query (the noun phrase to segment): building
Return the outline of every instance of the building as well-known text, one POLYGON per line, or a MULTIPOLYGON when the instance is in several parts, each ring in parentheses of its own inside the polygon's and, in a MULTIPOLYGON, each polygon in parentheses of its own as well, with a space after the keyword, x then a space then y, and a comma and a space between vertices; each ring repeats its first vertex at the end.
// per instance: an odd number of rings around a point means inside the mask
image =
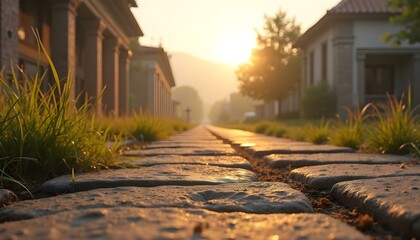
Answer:
POLYGON ((386 6, 387 0, 344 0, 326 13, 323 17, 303 34, 293 46, 303 49, 303 88, 314 85, 321 81, 325 81, 335 90, 337 97, 337 108, 340 112, 345 107, 352 107, 359 103, 363 105, 370 102, 383 102, 387 97, 387 93, 398 97, 407 91, 410 84, 413 94, 412 102, 416 105, 420 104, 420 59, 420 44, 412 45, 404 43, 397 47, 382 40, 385 33, 399 32, 400 26, 389 24, 389 18, 397 13, 386 6))
POLYGON ((97 100, 96 110, 98 114, 126 115, 128 111, 129 61, 131 53, 130 48, 130 38, 144 35, 130 10, 131 7, 136 7, 136 0, 0 0, 0 25, 1 29, 0 42, 0 65, 5 66, 5 75, 10 74, 10 61, 20 65, 29 76, 39 70, 43 71, 47 69, 48 65, 46 58, 41 56, 40 63, 41 70, 37 68, 38 56, 37 41, 31 29, 37 30, 46 49, 49 53, 61 78, 66 78, 69 72, 73 85, 72 97, 79 95, 91 97, 103 96, 97 100))
POLYGON ((175 80, 172 71, 168 55, 162 47, 155 47, 137 46, 134 50, 134 54, 131 64, 130 107, 131 111, 141 111, 158 117, 171 118, 176 117, 178 103, 172 100, 172 89, 175 85, 175 80))

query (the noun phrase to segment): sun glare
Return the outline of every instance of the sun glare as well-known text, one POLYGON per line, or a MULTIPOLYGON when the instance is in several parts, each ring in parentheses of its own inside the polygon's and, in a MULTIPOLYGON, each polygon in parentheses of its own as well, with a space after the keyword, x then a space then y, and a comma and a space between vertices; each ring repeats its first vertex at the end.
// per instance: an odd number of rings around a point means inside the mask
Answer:
POLYGON ((247 61, 251 54, 252 50, 256 45, 255 37, 251 32, 250 34, 244 33, 238 33, 236 34, 228 35, 223 38, 220 42, 219 47, 219 51, 218 55, 219 61, 235 65, 240 64, 247 61))

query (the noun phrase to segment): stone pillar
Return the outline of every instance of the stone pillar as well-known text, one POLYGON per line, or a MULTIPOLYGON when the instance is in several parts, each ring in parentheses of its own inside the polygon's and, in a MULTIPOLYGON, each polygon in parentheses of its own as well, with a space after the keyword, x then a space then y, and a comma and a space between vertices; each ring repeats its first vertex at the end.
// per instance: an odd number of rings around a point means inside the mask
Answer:
POLYGON ((366 92, 365 88, 366 84, 365 75, 365 68, 366 54, 358 53, 357 56, 357 98, 359 106, 363 107, 366 103, 365 101, 366 92))
POLYGON ((19 0, 1 0, 0 3, 0 60, 0 68, 5 67, 4 72, 4 77, 11 75, 11 71, 10 64, 18 64, 18 54, 17 50, 19 41, 17 33, 18 33, 18 23, 17 19, 19 19, 19 0))
POLYGON ((354 45, 353 43, 354 39, 353 32, 353 25, 352 21, 340 21, 335 24, 334 31, 334 37, 333 41, 334 51, 334 85, 337 97, 337 109, 338 113, 343 114, 345 113, 344 108, 353 106, 353 62, 355 58, 353 52, 354 45))
POLYGON ((78 6, 82 1, 80 0, 55 0, 51 2, 51 56, 59 76, 62 79, 68 76, 68 72, 71 79, 66 79, 72 83, 71 99, 75 99, 75 93, 76 59, 76 10, 78 6))
POLYGON ((129 51, 125 49, 121 49, 119 57, 119 115, 122 116, 127 116, 129 113, 128 105, 129 103, 129 90, 128 92, 129 84, 129 78, 128 74, 129 68, 129 61, 130 53, 129 51))
POLYGON ((147 73, 147 77, 146 77, 148 82, 147 87, 147 94, 146 92, 147 98, 147 106, 145 106, 145 109, 149 114, 154 115, 154 109, 155 101, 154 103, 155 89, 155 74, 153 70, 152 69, 148 69, 147 73))
POLYGON ((105 25, 98 19, 86 19, 83 23, 85 35, 84 44, 84 64, 83 68, 85 72, 85 90, 89 97, 90 98, 95 98, 96 104, 96 112, 100 117, 102 114, 102 98, 101 94, 103 89, 102 77, 103 57, 102 50, 103 52, 103 32, 105 29, 105 25))
POLYGON ((160 79, 159 82, 159 96, 158 100, 159 106, 159 116, 162 116, 163 108, 163 103, 164 95, 162 83, 162 79, 160 79))
MULTIPOLYGON (((413 60, 412 58, 413 64, 413 73, 411 85, 412 104, 412 108, 413 107, 420 105, 420 59, 420 53, 417 53, 413 55, 413 60)), ((420 112, 418 111, 416 112, 420 114, 420 112)))
POLYGON ((159 75, 156 73, 155 72, 154 89, 153 99, 154 105, 153 112, 153 116, 158 116, 158 109, 159 93, 159 75))
POLYGON ((107 114, 111 114, 115 116, 119 116, 119 53, 120 55, 118 38, 114 37, 104 38, 103 47, 103 84, 105 88, 103 95, 103 100, 104 108, 107 112, 107 114))

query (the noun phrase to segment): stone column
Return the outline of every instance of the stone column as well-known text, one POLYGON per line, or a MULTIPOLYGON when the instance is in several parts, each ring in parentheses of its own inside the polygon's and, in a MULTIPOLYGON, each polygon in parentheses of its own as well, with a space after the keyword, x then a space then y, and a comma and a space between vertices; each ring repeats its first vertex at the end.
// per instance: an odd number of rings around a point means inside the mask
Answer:
POLYGON ((145 106, 145 109, 149 114, 154 115, 154 108, 155 104, 154 100, 155 92, 155 73, 152 69, 148 69, 147 78, 148 83, 147 86, 147 94, 146 92, 147 98, 147 106, 145 106))
POLYGON ((366 92, 365 88, 366 84, 365 75, 365 68, 366 54, 360 53, 358 53, 357 56, 357 97, 359 106, 363 107, 366 103, 365 100, 366 92))
POLYGON ((103 95, 103 103, 107 113, 115 116, 119 116, 119 53, 120 55, 119 49, 120 45, 117 37, 110 37, 104 39, 103 44, 103 84, 105 88, 103 95))
MULTIPOLYGON (((413 55, 413 60, 412 58, 413 64, 413 73, 411 87, 412 103, 412 107, 414 107, 420 105, 420 59, 420 53, 417 53, 413 55)), ((418 110, 417 113, 419 113, 420 114, 418 110)))
POLYGON ((84 66, 83 66, 85 73, 85 90, 90 98, 97 97, 96 102, 96 112, 100 117, 102 114, 102 98, 101 94, 103 89, 102 77, 103 57, 103 31, 105 30, 105 26, 101 20, 97 19, 85 19, 83 25, 85 27, 84 52, 84 66))
POLYGON ((333 44, 334 48, 334 85, 337 97, 337 112, 341 114, 345 114, 344 108, 349 107, 353 107, 353 64, 355 57, 353 53, 354 44, 353 43, 354 39, 353 32, 353 21, 340 21, 335 24, 333 44))
POLYGON ((158 112, 159 90, 159 75, 156 73, 155 72, 154 89, 153 99, 154 105, 153 112, 153 116, 158 116, 158 112))
POLYGON ((129 78, 128 74, 129 66, 129 61, 130 53, 129 51, 125 49, 121 49, 119 57, 119 115, 122 116, 127 116, 129 113, 128 105, 129 103, 129 93, 128 89, 129 85, 129 78))
POLYGON ((159 106, 159 116, 162 116, 163 108, 163 101, 164 95, 162 83, 162 79, 160 79, 159 84, 159 96, 158 100, 159 106))
POLYGON ((19 41, 17 33, 18 33, 18 23, 17 19, 19 18, 19 0, 1 0, 0 3, 0 60, 0 68, 5 66, 4 73, 4 77, 11 75, 11 71, 10 66, 11 63, 16 64, 18 63, 18 54, 17 50, 19 41))
POLYGON ((75 99, 75 93, 76 59, 76 10, 78 6, 82 1, 80 0, 55 0, 51 2, 51 56, 59 76, 62 79, 68 76, 69 71, 70 73, 70 78, 66 80, 72 82, 71 98, 75 99))

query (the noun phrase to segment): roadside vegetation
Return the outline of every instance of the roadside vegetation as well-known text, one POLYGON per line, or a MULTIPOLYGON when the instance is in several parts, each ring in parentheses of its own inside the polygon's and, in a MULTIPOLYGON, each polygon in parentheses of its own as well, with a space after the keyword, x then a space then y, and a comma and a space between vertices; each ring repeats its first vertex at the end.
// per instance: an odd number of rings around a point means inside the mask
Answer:
POLYGON ((7 78, 1 70, 0 75, 0 188, 6 186, 20 186, 28 191, 40 183, 53 177, 61 175, 107 168, 116 164, 116 159, 121 142, 126 139, 134 139, 145 142, 162 139, 174 133, 184 131, 192 126, 181 121, 171 120, 163 120, 141 113, 136 114, 132 117, 120 119, 97 119, 93 111, 95 99, 84 99, 79 96, 75 99, 71 98, 72 84, 70 76, 63 79, 59 77, 53 63, 44 48, 42 43, 38 42, 38 52, 44 54, 48 61, 50 71, 38 73, 34 76, 27 76, 22 69, 12 66, 12 76, 7 78))
POLYGON ((177 119, 167 119, 159 117, 154 117, 147 113, 143 112, 132 113, 131 117, 107 118, 103 118, 98 125, 102 127, 103 131, 106 131, 108 135, 108 139, 113 139, 118 142, 122 139, 130 139, 141 143, 145 143, 153 141, 162 140, 172 135, 191 129, 194 125, 186 123, 185 121, 177 119))
POLYGON ((226 125, 229 127, 251 131, 272 136, 289 138, 298 141, 306 141, 318 144, 328 144, 349 147, 359 151, 375 153, 380 153, 399 154, 403 155, 410 154, 414 156, 420 157, 420 121, 419 116, 414 113, 420 109, 412 108, 411 103, 411 96, 409 92, 407 98, 402 97, 401 99, 389 96, 386 104, 369 104, 362 109, 358 108, 346 111, 346 116, 340 117, 335 117, 319 120, 307 120, 263 121, 252 124, 232 125, 226 125))

